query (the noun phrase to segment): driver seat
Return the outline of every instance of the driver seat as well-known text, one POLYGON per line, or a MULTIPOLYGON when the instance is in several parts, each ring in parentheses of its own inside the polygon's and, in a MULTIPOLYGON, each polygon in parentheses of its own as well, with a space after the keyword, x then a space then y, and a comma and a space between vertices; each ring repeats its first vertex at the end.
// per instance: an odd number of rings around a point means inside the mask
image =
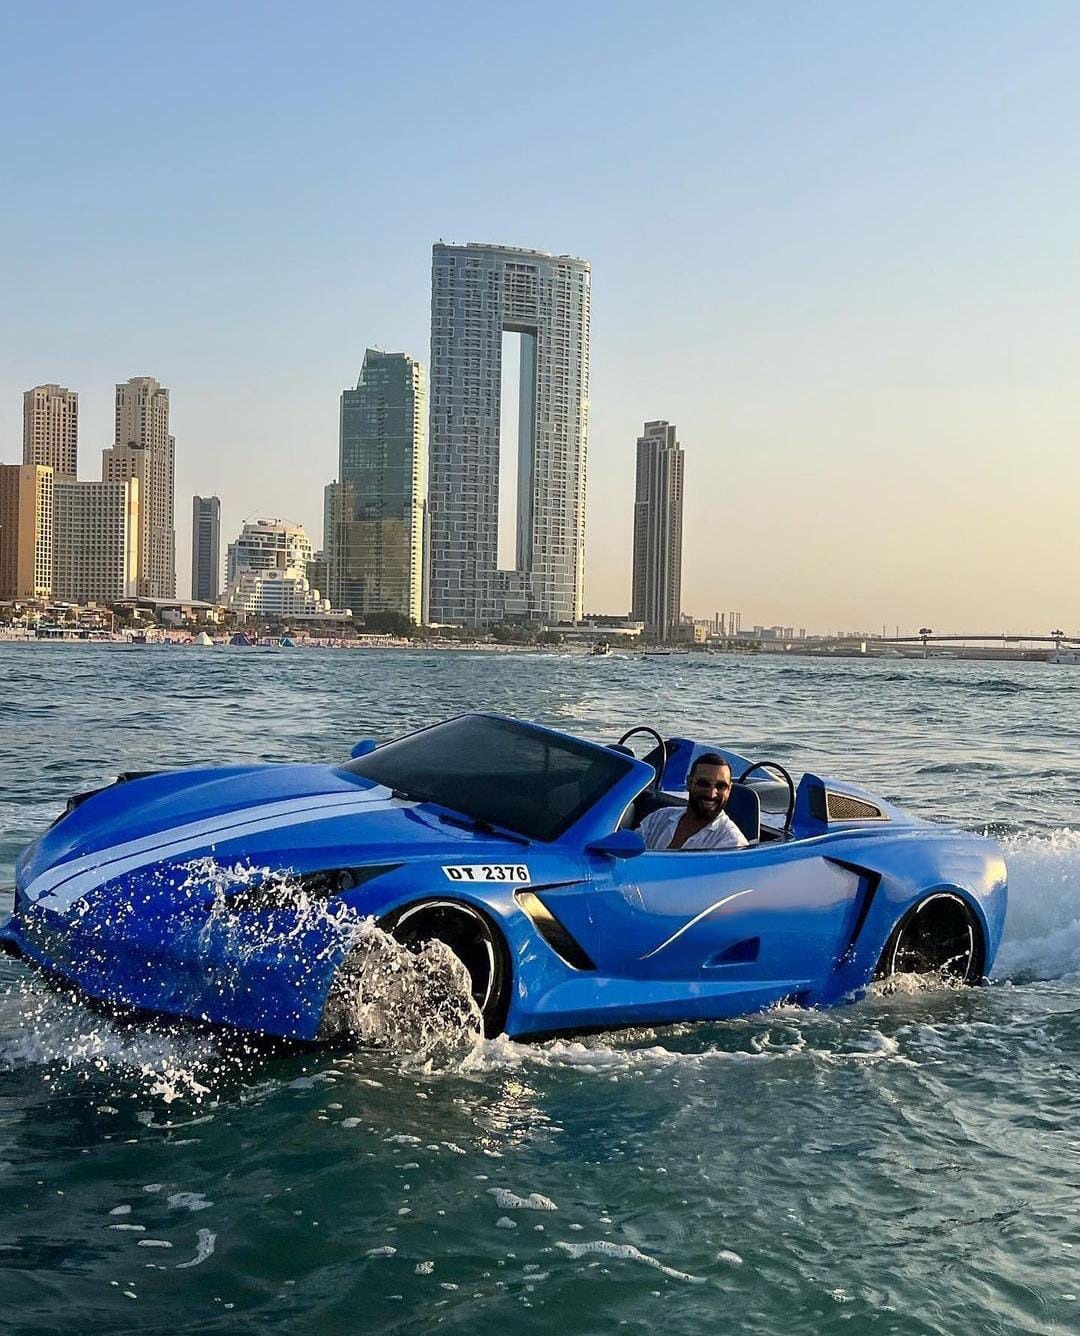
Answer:
POLYGON ((761 830, 760 817, 760 801, 758 793, 749 784, 733 781, 726 808, 727 814, 751 845, 759 842, 761 830))

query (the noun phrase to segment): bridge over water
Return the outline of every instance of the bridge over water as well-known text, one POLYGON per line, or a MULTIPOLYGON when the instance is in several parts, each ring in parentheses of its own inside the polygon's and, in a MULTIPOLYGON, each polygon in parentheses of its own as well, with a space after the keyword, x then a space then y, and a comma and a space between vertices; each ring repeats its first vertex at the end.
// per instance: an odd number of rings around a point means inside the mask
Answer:
MULTIPOLYGON (((978 633, 953 633, 939 634, 928 632, 901 636, 873 638, 875 644, 890 644, 969 643, 973 644, 991 642, 1004 645, 1037 644, 1049 644, 1057 647, 1063 645, 1080 645, 1080 638, 1063 634, 1044 635, 1006 632, 978 633)), ((849 637, 837 637, 837 639, 846 639, 849 637)))

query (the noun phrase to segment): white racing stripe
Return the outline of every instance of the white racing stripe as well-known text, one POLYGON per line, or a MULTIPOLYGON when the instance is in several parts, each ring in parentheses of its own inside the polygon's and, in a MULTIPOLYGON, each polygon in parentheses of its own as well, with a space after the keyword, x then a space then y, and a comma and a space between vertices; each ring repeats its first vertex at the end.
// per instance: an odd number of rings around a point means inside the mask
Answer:
POLYGON ((280 801, 220 814, 149 835, 87 855, 42 872, 26 889, 27 898, 55 911, 67 909, 86 893, 107 881, 153 863, 212 846, 216 837, 229 840, 242 836, 259 834, 285 827, 304 825, 348 815, 415 806, 410 802, 390 798, 386 789, 380 786, 372 790, 280 801))

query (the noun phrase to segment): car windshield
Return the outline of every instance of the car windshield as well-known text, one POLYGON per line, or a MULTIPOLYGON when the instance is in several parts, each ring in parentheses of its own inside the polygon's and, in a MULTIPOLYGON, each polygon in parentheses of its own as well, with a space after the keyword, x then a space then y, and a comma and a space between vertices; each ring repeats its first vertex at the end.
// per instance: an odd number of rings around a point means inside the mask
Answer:
POLYGON ((463 716, 385 745, 344 765, 344 770, 400 791, 411 798, 438 803, 477 821, 495 824, 531 839, 550 841, 556 839, 632 768, 632 760, 615 752, 513 721, 483 716, 463 716))

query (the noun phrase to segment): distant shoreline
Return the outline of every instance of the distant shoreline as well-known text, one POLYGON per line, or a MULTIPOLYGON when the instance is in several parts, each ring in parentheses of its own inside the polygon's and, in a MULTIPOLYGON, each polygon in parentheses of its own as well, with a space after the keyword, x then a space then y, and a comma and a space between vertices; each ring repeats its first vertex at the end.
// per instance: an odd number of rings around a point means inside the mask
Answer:
MULTIPOLYGON (((877 661, 894 663, 925 660, 920 649, 909 653, 894 651, 861 653, 853 649, 794 649, 783 651, 736 649, 681 649, 663 650, 642 646, 614 646, 610 655, 594 656, 589 644, 535 645, 476 641, 413 641, 401 639, 342 640, 316 637, 286 646, 278 644, 233 645, 223 641, 201 646, 192 639, 156 639, 142 643, 122 636, 86 639, 75 637, 37 637, 0 632, 0 645, 39 646, 45 645, 90 646, 133 651, 229 650, 230 655, 290 653, 304 650, 450 652, 544 655, 575 658, 672 660, 676 663, 746 656, 756 660, 877 661)), ((1026 651, 1010 648, 956 646, 950 650, 928 655, 929 660, 1022 663, 1046 663, 1050 651, 1026 651)))
POLYGON ((590 657, 589 647, 510 644, 466 641, 438 641, 416 642, 405 640, 341 641, 315 638, 297 641, 292 645, 232 645, 227 642, 215 642, 211 645, 199 644, 192 639, 156 639, 149 641, 134 641, 126 636, 82 638, 75 636, 34 637, 0 633, 0 645, 40 646, 51 645, 132 649, 139 650, 229 650, 238 653, 282 653, 316 649, 356 651, 365 650, 478 651, 500 653, 552 653, 590 657))

